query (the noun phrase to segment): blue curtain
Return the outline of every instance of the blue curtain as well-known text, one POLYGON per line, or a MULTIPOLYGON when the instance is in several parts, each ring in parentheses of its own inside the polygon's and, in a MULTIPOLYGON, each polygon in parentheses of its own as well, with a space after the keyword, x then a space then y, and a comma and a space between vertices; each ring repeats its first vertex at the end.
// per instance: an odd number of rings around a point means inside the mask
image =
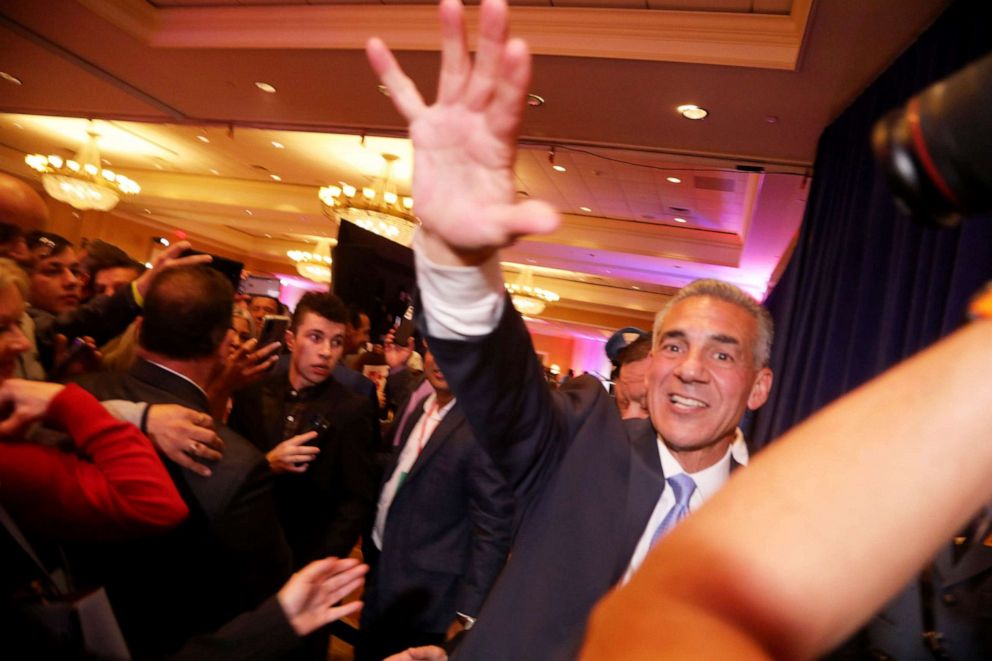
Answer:
POLYGON ((923 229, 895 207, 882 173, 873 162, 869 142, 873 122, 918 92, 992 49, 992 3, 987 0, 961 0, 955 3, 848 108, 825 130, 819 142, 807 211, 790 265, 767 302, 778 327, 772 358, 775 381, 770 401, 752 417, 749 438, 757 450, 818 409, 961 325, 969 297, 992 277, 992 216, 968 219, 956 230, 923 229))

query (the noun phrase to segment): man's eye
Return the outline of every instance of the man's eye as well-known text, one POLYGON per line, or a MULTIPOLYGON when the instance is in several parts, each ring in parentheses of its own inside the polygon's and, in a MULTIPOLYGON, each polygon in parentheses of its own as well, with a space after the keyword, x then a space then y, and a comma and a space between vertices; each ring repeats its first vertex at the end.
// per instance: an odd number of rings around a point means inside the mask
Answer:
POLYGON ((661 351, 671 353, 676 353, 680 352, 681 348, 677 345, 673 344, 666 344, 661 346, 661 351))
POLYGON ((731 361, 732 357, 729 353, 723 352, 715 352, 714 356, 716 360, 725 362, 726 361, 731 361))
POLYGON ((332 347, 337 348, 342 347, 344 343, 344 342, 343 338, 335 337, 337 338, 332 339, 331 344, 332 347))

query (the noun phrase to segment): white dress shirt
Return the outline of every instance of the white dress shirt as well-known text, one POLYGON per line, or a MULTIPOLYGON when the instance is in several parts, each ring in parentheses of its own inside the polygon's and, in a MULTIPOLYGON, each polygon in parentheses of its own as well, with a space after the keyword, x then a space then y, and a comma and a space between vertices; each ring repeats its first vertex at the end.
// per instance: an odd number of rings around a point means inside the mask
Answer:
MULTIPOLYGON (((742 465, 747 465, 749 457, 747 447, 739 427, 736 431, 736 437, 723 457, 716 464, 695 473, 687 473, 697 486, 689 501, 689 513, 696 510, 725 484, 729 477, 732 458, 742 465)), ((661 522, 676 503, 674 491, 667 481, 633 554, 621 583, 626 584, 643 562, 649 552, 654 534, 661 522)), ((685 472, 659 436, 657 442, 663 472, 666 478, 685 472)))

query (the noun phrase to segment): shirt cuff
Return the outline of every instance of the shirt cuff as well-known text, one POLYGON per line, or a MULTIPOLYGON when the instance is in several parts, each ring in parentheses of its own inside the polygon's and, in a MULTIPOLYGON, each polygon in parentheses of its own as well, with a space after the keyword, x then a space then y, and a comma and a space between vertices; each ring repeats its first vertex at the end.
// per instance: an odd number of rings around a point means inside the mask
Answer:
POLYGON ((416 236, 414 242, 417 279, 422 303, 422 312, 428 334, 439 339, 452 340, 461 340, 487 335, 496 328, 502 316, 506 299, 498 253, 494 253, 486 262, 476 267, 456 267, 434 264, 419 251, 419 242, 416 236))

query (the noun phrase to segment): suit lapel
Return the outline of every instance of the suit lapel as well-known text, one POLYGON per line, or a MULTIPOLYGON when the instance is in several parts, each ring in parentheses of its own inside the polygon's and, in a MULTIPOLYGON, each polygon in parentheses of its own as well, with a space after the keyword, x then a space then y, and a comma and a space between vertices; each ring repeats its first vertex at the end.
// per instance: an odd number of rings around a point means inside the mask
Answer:
POLYGON ((429 438, 420 454, 411 468, 407 480, 412 479, 429 460, 434 456, 450 437, 464 419, 461 415, 456 415, 456 404, 443 418, 429 438))
POLYGON ((657 436, 649 420, 625 420, 624 424, 631 447, 629 471, 626 518, 618 554, 618 565, 615 570, 615 581, 620 579, 628 566, 630 559, 663 490, 665 481, 657 446, 657 436))
POLYGON ((389 462, 383 476, 382 484, 384 485, 391 477, 397 466, 401 454, 409 440, 410 435, 415 426, 424 413, 422 405, 414 408, 410 413, 401 431, 400 442, 393 451, 389 462))

